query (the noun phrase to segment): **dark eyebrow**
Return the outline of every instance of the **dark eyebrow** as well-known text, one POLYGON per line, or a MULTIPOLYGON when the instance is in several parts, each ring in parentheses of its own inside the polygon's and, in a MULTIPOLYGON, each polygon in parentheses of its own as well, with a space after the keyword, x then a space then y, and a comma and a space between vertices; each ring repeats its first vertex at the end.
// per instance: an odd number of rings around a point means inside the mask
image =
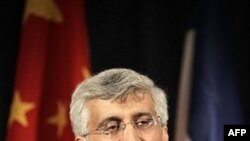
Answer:
POLYGON ((136 119, 143 116, 148 116, 152 117, 154 115, 152 113, 148 112, 137 112, 139 113, 135 113, 132 117, 134 118, 132 119, 136 119))
MULTIPOLYGON (((116 121, 120 122, 123 120, 119 117, 115 116, 109 116, 111 117, 107 117, 102 120, 97 124, 97 128, 101 128, 104 124, 110 121, 116 121)), ((152 117, 154 115, 152 113, 148 112, 139 112, 134 114, 133 114, 132 118, 135 119, 136 119, 143 116, 148 116, 152 117)))
POLYGON ((97 124, 97 128, 101 128, 104 124, 110 121, 118 121, 118 122, 122 121, 122 119, 118 117, 114 116, 110 116, 112 117, 108 117, 102 120, 100 120, 102 121, 97 124))

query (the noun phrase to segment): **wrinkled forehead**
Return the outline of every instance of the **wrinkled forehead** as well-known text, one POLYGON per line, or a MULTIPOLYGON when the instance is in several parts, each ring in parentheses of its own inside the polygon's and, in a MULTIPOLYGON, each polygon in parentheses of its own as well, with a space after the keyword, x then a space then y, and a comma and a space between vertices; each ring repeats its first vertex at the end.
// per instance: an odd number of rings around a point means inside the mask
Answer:
POLYGON ((122 95, 121 95, 118 97, 113 98, 109 99, 104 99, 97 97, 99 98, 94 98, 86 102, 87 107, 93 109, 94 106, 96 110, 97 109, 101 109, 105 106, 107 105, 114 109, 126 107, 128 107, 132 108, 132 106, 136 108, 140 108, 137 106, 142 106, 140 105, 147 106, 145 105, 155 108, 155 103, 150 92, 146 90, 138 90, 122 95))
POLYGON ((117 108, 125 106, 129 106, 134 105, 132 106, 140 105, 144 104, 149 105, 154 108, 155 108, 155 103, 151 94, 150 91, 146 90, 137 90, 132 92, 120 95, 119 96, 107 99, 106 98, 98 97, 91 99, 86 102, 86 106, 89 108, 91 107, 95 107, 96 109, 103 108, 104 105, 108 105, 112 107, 110 108, 117 108))

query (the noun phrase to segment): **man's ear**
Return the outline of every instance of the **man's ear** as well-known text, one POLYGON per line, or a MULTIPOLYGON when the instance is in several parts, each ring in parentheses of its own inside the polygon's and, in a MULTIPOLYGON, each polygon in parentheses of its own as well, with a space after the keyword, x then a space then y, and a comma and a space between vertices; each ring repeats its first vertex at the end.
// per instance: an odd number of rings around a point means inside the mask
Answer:
POLYGON ((162 129, 162 141, 168 141, 169 139, 168 130, 167 126, 163 126, 162 129))
POLYGON ((80 136, 76 136, 75 139, 75 141, 86 141, 86 138, 80 136))

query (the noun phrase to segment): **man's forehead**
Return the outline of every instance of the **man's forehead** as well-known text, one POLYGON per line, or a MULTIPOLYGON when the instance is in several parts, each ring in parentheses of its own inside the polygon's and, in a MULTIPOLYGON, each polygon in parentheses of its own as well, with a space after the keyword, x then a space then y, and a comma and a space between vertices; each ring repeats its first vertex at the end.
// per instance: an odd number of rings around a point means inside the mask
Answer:
POLYGON ((93 99, 89 101, 86 103, 88 108, 93 112, 93 109, 95 113, 99 112, 106 113, 122 112, 120 111, 129 112, 137 111, 135 112, 147 110, 147 111, 144 112, 148 112, 148 110, 148 109, 153 110, 154 110, 155 104, 154 106, 154 102, 150 94, 145 92, 135 92, 137 93, 129 94, 128 94, 126 98, 122 100, 121 99, 109 100, 98 99, 93 99))

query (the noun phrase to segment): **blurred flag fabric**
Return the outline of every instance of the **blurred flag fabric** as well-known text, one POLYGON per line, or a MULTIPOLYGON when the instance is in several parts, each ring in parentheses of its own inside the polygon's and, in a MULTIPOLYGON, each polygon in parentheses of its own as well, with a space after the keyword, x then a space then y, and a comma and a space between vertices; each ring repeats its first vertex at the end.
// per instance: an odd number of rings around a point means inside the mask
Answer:
POLYGON ((83 0, 27 0, 24 11, 21 39, 18 59, 15 85, 14 87, 12 104, 10 110, 6 141, 69 141, 74 139, 68 116, 69 105, 72 93, 77 84, 84 79, 90 76, 90 69, 87 34, 83 0))
POLYGON ((232 29, 230 24, 229 5, 228 0, 200 0, 198 4, 199 10, 200 11, 196 22, 197 32, 197 39, 194 71, 193 76, 193 90, 191 96, 191 101, 189 119, 189 125, 188 132, 192 141, 222 141, 224 136, 223 129, 225 124, 240 124, 244 123, 243 111, 241 107, 239 89, 239 83, 237 65, 237 57, 232 44, 232 29))
MULTIPOLYGON (((185 123, 187 128, 181 133, 188 133, 182 137, 190 137, 184 140, 199 141, 223 141, 224 136, 223 129, 225 124, 244 124, 244 117, 242 107, 240 101, 238 72, 237 67, 237 57, 232 44, 232 35, 230 26, 229 4, 227 0, 200 0, 196 3, 198 8, 195 12, 196 15, 195 20, 196 42, 194 50, 194 56, 192 79, 192 88, 190 96, 187 100, 190 100, 188 112, 188 118, 185 123)), ((186 85, 190 85, 187 81, 186 85)))

